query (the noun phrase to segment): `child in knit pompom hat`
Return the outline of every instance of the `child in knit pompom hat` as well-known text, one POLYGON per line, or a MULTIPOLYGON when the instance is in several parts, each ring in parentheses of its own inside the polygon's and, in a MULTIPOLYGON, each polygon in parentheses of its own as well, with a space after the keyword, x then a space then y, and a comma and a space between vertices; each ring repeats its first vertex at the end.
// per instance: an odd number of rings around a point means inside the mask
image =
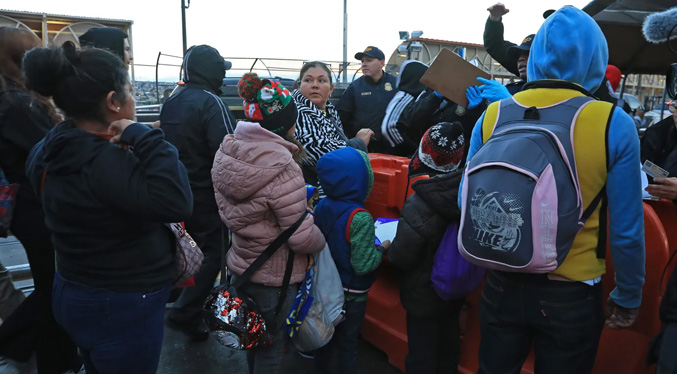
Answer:
POLYGON ((274 305, 260 309, 273 340, 273 345, 248 351, 249 373, 281 373, 284 350, 289 340, 284 328, 287 314, 294 303, 299 284, 304 280, 310 257, 324 249, 325 241, 311 214, 304 215, 308 209, 307 195, 301 167, 303 148, 294 138, 297 111, 289 91, 280 83, 260 79, 254 74, 246 74, 238 84, 239 94, 243 97, 247 121, 239 121, 233 134, 226 135, 216 154, 212 169, 212 177, 217 205, 222 220, 232 232, 232 245, 226 254, 227 268, 240 277, 279 235, 302 218, 302 223, 291 236, 245 282, 240 291, 247 294, 258 306, 274 305), (290 267, 290 277, 284 277, 290 267))
POLYGON ((262 127, 270 131, 279 135, 285 134, 290 128, 296 124, 297 116, 297 109, 295 104, 292 99, 290 91, 281 84, 267 79, 261 80, 256 73, 246 73, 238 83, 238 94, 243 98, 244 114, 251 121, 259 123, 262 127))

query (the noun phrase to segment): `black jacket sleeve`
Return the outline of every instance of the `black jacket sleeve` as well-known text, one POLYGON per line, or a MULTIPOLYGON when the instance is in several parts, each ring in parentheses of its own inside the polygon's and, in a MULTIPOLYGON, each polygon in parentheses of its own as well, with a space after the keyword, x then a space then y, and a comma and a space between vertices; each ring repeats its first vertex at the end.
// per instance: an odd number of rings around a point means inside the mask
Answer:
POLYGON ((389 261, 398 268, 406 270, 415 268, 424 258, 428 241, 438 233, 443 232, 448 222, 444 220, 440 215, 435 214, 429 206, 414 193, 405 203, 403 207, 397 229, 396 236, 388 250, 389 261))
POLYGON ((519 71, 517 68, 517 59, 511 59, 508 54, 508 49, 517 44, 504 40, 504 26, 501 21, 492 21, 489 17, 486 22, 483 36, 485 49, 493 59, 500 63, 503 67, 515 75, 519 77, 519 71))
POLYGON ((232 113, 226 105, 218 97, 214 96, 214 99, 209 102, 206 108, 206 117, 204 123, 206 136, 211 154, 215 155, 224 138, 227 134, 233 134, 236 126, 236 121, 232 113))
POLYGON ((150 129, 140 124, 133 124, 125 128, 120 141, 133 147, 133 152, 110 148, 100 155, 93 164, 90 181, 92 188, 100 199, 110 205, 115 206, 130 213, 144 216, 163 222, 178 222, 187 220, 192 214, 193 198, 186 170, 179 160, 176 148, 164 139, 162 129, 150 129))
POLYGON ((339 101, 337 105, 337 109, 341 122, 343 125, 344 132, 348 138, 353 138, 359 129, 354 129, 353 122, 354 113, 355 107, 354 88, 352 83, 344 92, 339 101))
POLYGON ((648 160, 655 163, 660 163, 662 160, 667 150, 666 144, 671 134, 670 128, 674 126, 674 121, 671 115, 648 128, 645 133, 641 141, 640 154, 641 158, 641 162, 648 160))
POLYGON ((440 106, 443 100, 435 95, 432 90, 428 89, 418 97, 416 101, 406 107, 400 116, 396 126, 400 134, 404 135, 406 142, 410 142, 412 146, 417 147, 420 140, 425 131, 432 125, 432 118, 435 112, 440 106))

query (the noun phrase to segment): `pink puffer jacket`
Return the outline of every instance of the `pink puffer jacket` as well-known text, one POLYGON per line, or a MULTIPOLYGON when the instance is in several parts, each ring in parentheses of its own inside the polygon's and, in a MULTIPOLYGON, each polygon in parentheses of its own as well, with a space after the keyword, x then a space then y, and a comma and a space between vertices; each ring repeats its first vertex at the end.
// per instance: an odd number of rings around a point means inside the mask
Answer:
MULTIPOLYGON (((227 263, 230 270, 239 275, 244 272, 275 238, 299 219, 307 207, 305 185, 301 170, 291 156, 298 151, 297 146, 264 129, 259 124, 240 121, 233 135, 226 136, 215 156, 212 172, 216 198, 222 220, 232 231, 232 245, 227 255, 227 263)), ((308 262, 308 254, 315 254, 322 250, 325 244, 324 236, 314 222, 313 215, 307 215, 304 221, 285 245, 281 246, 248 281, 269 286, 282 286, 289 250, 296 252, 291 283, 300 283, 304 278, 308 262)))

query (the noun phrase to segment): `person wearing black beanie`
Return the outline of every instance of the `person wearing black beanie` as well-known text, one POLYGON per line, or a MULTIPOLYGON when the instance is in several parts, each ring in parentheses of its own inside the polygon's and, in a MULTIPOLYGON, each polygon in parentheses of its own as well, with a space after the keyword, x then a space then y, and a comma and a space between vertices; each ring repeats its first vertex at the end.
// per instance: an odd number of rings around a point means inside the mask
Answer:
POLYGON ((127 68, 128 68, 133 58, 129 41, 128 35, 118 28, 110 27, 96 27, 90 29, 85 33, 79 37, 79 42, 82 47, 88 47, 105 49, 113 53, 119 57, 124 61, 127 68))

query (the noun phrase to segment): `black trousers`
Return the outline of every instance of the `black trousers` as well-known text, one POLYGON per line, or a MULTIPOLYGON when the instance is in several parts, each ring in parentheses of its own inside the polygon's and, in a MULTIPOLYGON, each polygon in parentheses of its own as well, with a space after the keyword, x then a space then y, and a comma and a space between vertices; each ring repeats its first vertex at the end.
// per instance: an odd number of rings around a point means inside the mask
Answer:
POLYGON ((18 200, 12 221, 11 230, 24 247, 27 255, 34 281, 35 290, 0 326, 0 354, 21 362, 27 362, 33 353, 36 352, 37 367, 40 374, 61 373, 68 370, 78 371, 82 364, 77 352, 76 345, 56 322, 52 312, 52 293, 55 270, 55 254, 50 235, 44 222, 44 214, 42 208, 37 201, 24 199, 18 200))
POLYGON ((460 345, 460 333, 459 320, 460 312, 463 306, 462 298, 446 315, 420 317, 407 312, 406 321, 409 352, 405 360, 406 374, 458 374, 458 368, 460 345))
POLYGON ((481 340, 479 354, 479 374, 518 374, 533 343, 535 354, 535 372, 546 374, 590 373, 593 367, 604 322, 603 309, 603 290, 601 282, 592 286, 579 282, 572 282, 549 280, 545 274, 512 274, 490 271, 485 282, 480 303, 481 340))

